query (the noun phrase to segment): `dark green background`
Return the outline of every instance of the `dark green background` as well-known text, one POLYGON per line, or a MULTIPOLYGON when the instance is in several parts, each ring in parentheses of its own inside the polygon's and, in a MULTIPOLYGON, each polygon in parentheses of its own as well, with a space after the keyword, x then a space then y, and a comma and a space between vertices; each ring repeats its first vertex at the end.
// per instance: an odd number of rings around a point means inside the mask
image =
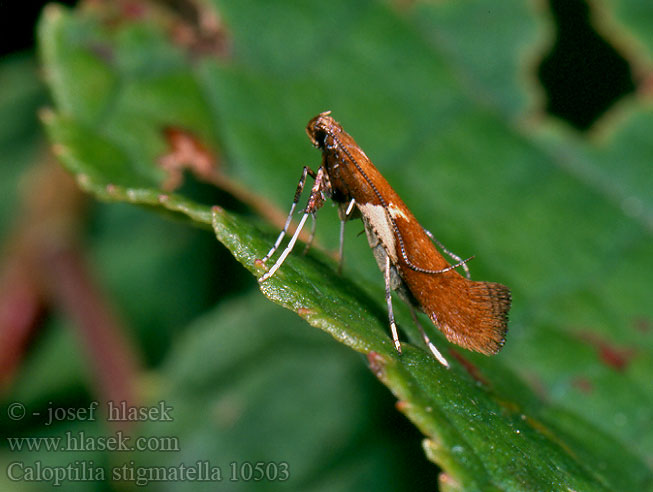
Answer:
MULTIPOLYGON (((651 487, 651 275, 651 116, 642 78, 640 94, 622 100, 585 135, 543 115, 543 93, 536 77, 538 63, 555 43, 549 12, 510 2, 488 9, 480 3, 418 3, 407 9, 380 2, 309 4, 217 1, 232 43, 228 59, 192 58, 170 43, 156 17, 108 28, 93 14, 54 9, 41 20, 41 70, 29 54, 3 59, 2 141, 3 233, 22 218, 15 193, 23 170, 42 157, 43 141, 34 111, 47 103, 57 112, 46 120, 51 141, 63 147, 62 161, 71 171, 86 175, 81 184, 103 199, 155 204, 162 174, 154 162, 166 150, 158 128, 165 124, 182 124, 219 148, 229 175, 282 208, 287 207, 302 165, 320 161, 302 131, 307 119, 326 108, 350 131, 428 229, 460 255, 475 254, 473 277, 510 284, 515 297, 508 342, 500 356, 490 359, 463 354, 481 370, 480 384, 459 363, 446 373, 419 350, 408 350, 401 360, 393 355, 385 327, 381 277, 355 224, 348 225, 346 275, 339 278, 323 255, 291 258, 264 294, 291 309, 312 306, 307 319, 361 352, 376 351, 384 356, 380 378, 405 403, 403 410, 428 438, 426 453, 447 472, 443 487, 488 490, 643 490, 651 487), (605 354, 606 347, 629 354, 625 367, 616 367, 605 354), (97 55, 99 46, 111 50, 110 63, 97 55), (38 80, 47 75, 52 101, 38 80), (108 195, 105 184, 123 185, 108 195)), ((129 205, 93 203, 87 220, 83 243, 93 274, 121 315, 146 365, 137 385, 149 402, 164 400, 175 408, 175 423, 146 423, 139 433, 180 436, 181 454, 92 455, 95 462, 107 467, 132 459, 152 465, 208 459, 227 469, 229 461, 288 460, 293 470, 289 483, 238 483, 223 487, 307 490, 433 489, 438 472, 420 450, 420 434, 393 409, 393 398, 378 384, 362 358, 255 293, 255 281, 210 234, 129 205)), ((4 404, 19 400, 35 411, 53 406, 82 407, 98 396, 81 345, 54 305, 41 322, 4 404)), ((194 223, 210 227, 209 208, 190 204, 188 199, 242 213, 213 216, 218 237, 248 269, 275 234, 231 198, 189 182, 173 206, 188 204, 194 223)), ((631 5, 604 11, 594 20, 602 36, 617 47, 635 69, 644 71, 651 48, 642 12, 631 5)), ((2 412, 3 436, 55 435, 80 428, 101 435, 109 433, 101 421, 93 425, 77 422, 46 430, 37 420, 10 423, 2 412)), ((2 465, 17 460, 64 463, 90 456, 67 453, 13 453, 4 448, 2 465)), ((336 211, 326 207, 319 216, 319 241, 330 250, 337 246, 336 211)), ((211 484, 170 483, 157 488, 211 489, 211 484)), ((402 308, 396 306, 410 338, 415 334, 402 308)), ((8 491, 25 484, 6 482, 8 491)), ((593 74, 611 79, 597 67, 593 74)))

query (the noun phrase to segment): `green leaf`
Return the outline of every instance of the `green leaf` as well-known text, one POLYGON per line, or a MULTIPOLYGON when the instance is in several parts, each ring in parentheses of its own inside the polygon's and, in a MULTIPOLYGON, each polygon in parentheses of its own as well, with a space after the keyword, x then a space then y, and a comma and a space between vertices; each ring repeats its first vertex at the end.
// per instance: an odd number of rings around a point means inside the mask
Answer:
MULTIPOLYGON (((263 462, 269 464, 269 473, 287 466, 288 476, 284 479, 264 481, 268 490, 332 490, 389 489, 388 484, 401 484, 403 466, 393 466, 392 455, 382 452, 383 446, 393 444, 384 435, 378 436, 378 420, 369 418, 379 400, 363 383, 372 378, 355 354, 332 342, 321 332, 311 329, 292 313, 268 302, 256 291, 246 295, 229 301, 201 317, 188 328, 166 361, 162 370, 163 390, 155 396, 172 409, 173 422, 148 422, 139 430, 142 434, 175 436, 180 442, 180 453, 135 453, 131 456, 139 466, 173 466, 181 462, 191 464, 205 460, 222 471, 222 483, 229 483, 232 490, 260 490, 262 482, 243 480, 249 463, 263 462)), ((196 483, 180 483, 175 486, 182 490, 196 490, 196 483)), ((415 477, 408 482, 418 483, 419 479, 415 477)))
MULTIPOLYGON (((70 14, 55 7, 47 11, 39 29, 45 68, 58 108, 44 119, 62 164, 76 174, 81 185, 100 198, 140 204, 187 217, 198 226, 213 225, 218 238, 249 271, 261 275, 254 259, 264 256, 275 233, 247 217, 197 203, 184 196, 163 194, 158 188, 165 177, 156 163, 166 149, 161 129, 169 125, 187 128, 227 158, 230 175, 253 191, 287 206, 303 164, 320 162, 301 130, 306 121, 321 110, 332 109, 427 228, 462 256, 475 253, 474 276, 511 285, 514 299, 508 343, 502 354, 491 359, 450 349, 453 369, 447 372, 421 349, 408 346, 401 358, 392 350, 382 301, 381 278, 364 242, 348 231, 346 275, 337 276, 332 261, 319 253, 291 255, 277 274, 261 286, 263 293, 356 350, 367 354, 372 369, 401 401, 400 409, 427 435, 425 450, 445 471, 440 484, 449 490, 650 490, 653 410, 651 319, 647 273, 653 270, 649 158, 650 110, 633 100, 605 131, 611 136, 603 141, 580 141, 555 124, 519 125, 514 122, 535 90, 515 73, 534 42, 531 26, 546 29, 537 12, 524 12, 526 22, 508 9, 494 12, 498 19, 493 29, 485 30, 487 3, 420 4, 406 16, 379 2, 329 2, 303 6, 290 2, 263 3, 246 1, 216 3, 232 37, 233 59, 191 60, 151 19, 109 28, 93 13, 70 14), (492 52, 501 53, 494 66, 481 64, 492 52)), ((329 248, 336 245, 335 213, 320 214, 321 242, 329 248)), ((413 341, 418 339, 402 311, 399 319, 413 341)))
MULTIPOLYGON (((430 438, 424 443, 428 453, 466 490, 517 490, 536 489, 543 484, 561 484, 575 490, 606 490, 613 486, 606 476, 621 483, 624 465, 611 463, 615 442, 607 436, 601 436, 604 446, 592 449, 575 436, 575 428, 557 424, 558 409, 548 407, 507 370, 480 356, 473 357, 474 362, 464 362, 448 372, 425 351, 407 346, 401 356, 397 355, 386 333, 387 321, 378 316, 378 309, 370 309, 368 297, 330 269, 326 269, 322 261, 299 257, 289 257, 282 269, 262 286, 263 293, 271 299, 298 313, 311 324, 328 332, 335 338, 368 356, 371 368, 401 401, 400 408, 430 438), (594 465, 598 465, 602 472, 596 475, 594 465), (590 461, 578 460, 578 455, 585 456, 590 461)), ((255 229, 216 207, 213 222, 217 236, 251 272, 261 274, 255 260, 265 254, 268 244, 255 229)), ((634 476, 647 473, 640 464, 630 468, 634 476)))

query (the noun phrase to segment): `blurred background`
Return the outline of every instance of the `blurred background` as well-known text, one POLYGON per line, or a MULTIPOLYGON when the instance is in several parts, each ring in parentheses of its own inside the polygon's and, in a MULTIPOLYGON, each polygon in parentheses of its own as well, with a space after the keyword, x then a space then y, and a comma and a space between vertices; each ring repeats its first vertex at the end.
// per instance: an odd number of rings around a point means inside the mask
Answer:
MULTIPOLYGON (((445 2, 381 1, 292 8, 284 2, 213 2, 208 18, 201 0, 106 1, 64 2, 78 12, 100 12, 110 35, 128 22, 160 23, 178 46, 200 81, 221 70, 225 87, 219 87, 218 154, 226 176, 216 187, 186 172, 178 191, 199 201, 256 217, 266 207, 272 217, 285 213, 303 164, 317 168, 319 156, 306 142, 302 125, 317 112, 331 108, 404 197, 434 195, 415 212, 453 251, 482 258, 475 277, 500 281, 515 288, 516 300, 504 362, 547 400, 579 415, 587 403, 588 418, 651 465, 653 436, 640 436, 650 419, 651 388, 642 389, 650 363, 651 307, 640 301, 650 289, 650 261, 645 263, 653 229, 650 188, 650 55, 641 29, 645 14, 619 17, 602 2, 552 0, 529 3, 510 15, 504 7, 480 8, 473 2, 460 10, 445 2), (637 398, 623 390, 621 403, 611 406, 606 399, 619 376, 641 392, 637 398), (532 168, 509 167, 508 160, 530 159, 530 147, 546 148, 532 168), (237 164, 266 160, 285 163, 285 169, 259 170, 237 164), (581 354, 563 345, 569 336, 585 348, 581 354), (452 131, 447 125, 453 113, 466 115, 452 131), (620 272, 600 287, 606 269, 620 272), (480 189, 502 182, 510 191, 480 189), (416 177, 401 173, 408 167, 423 172, 416 177), (419 68, 423 59, 432 59, 432 70, 419 68), (505 123, 507 139, 491 122, 505 123), (207 59, 217 60, 213 69, 200 66, 207 59), (293 96, 279 103, 276 94, 285 92, 293 96), (491 178, 475 168, 497 170, 491 178), (524 45, 510 45, 519 32, 524 45), (512 203, 503 193, 524 199, 512 203), (440 145, 438 128, 447 133, 440 145)), ((225 490, 435 490, 440 469, 423 454, 421 433, 395 409, 395 398, 377 380, 362 357, 260 295, 256 282, 210 232, 126 203, 102 203, 85 194, 56 161, 38 117, 43 107, 78 111, 69 96, 80 93, 80 106, 103 84, 61 92, 62 79, 45 45, 37 52, 36 28, 46 3, 0 2, 3 36, 0 45, 0 393, 0 483, 5 491, 50 489, 51 479, 15 481, 4 471, 15 461, 52 467, 83 463, 88 473, 129 463, 160 465, 211 460, 233 475, 250 473, 249 464, 272 463, 275 474, 289 465, 289 481, 236 481, 224 485, 225 490), (118 432, 153 437, 145 451, 62 450, 3 438, 107 436, 118 432), (126 423, 82 416, 78 411, 111 401, 158 408, 161 401, 174 419, 126 423), (49 82, 60 90, 54 99, 44 80, 43 56, 50 56, 49 82)), ((349 228, 350 268, 372 282, 383 282, 356 227, 349 228)), ((66 490, 121 490, 142 484, 91 476, 64 484, 66 490)), ((318 242, 329 251, 337 248, 336 212, 325 206, 318 224, 318 242)), ((148 43, 148 32, 123 35, 121 49, 135 53, 124 73, 137 73, 139 43, 148 43)), ((184 481, 149 484, 153 490, 214 490, 214 484, 184 481)), ((99 42, 92 50, 101 60, 113 57, 99 42)), ((154 49, 153 74, 168 61, 154 49)), ((88 25, 71 30, 70 39, 88 36, 88 25)), ((148 113, 146 95, 142 107, 134 107, 131 118, 148 113)))

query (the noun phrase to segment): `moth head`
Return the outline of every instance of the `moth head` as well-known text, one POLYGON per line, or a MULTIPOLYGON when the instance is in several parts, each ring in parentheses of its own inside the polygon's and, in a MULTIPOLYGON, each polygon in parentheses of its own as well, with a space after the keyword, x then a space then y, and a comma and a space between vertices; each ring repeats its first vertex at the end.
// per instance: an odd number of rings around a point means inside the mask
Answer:
POLYGON ((312 118, 307 125, 306 130, 309 138, 314 146, 318 148, 324 148, 325 146, 326 137, 333 132, 334 128, 339 128, 339 124, 330 116, 331 111, 325 111, 312 118))

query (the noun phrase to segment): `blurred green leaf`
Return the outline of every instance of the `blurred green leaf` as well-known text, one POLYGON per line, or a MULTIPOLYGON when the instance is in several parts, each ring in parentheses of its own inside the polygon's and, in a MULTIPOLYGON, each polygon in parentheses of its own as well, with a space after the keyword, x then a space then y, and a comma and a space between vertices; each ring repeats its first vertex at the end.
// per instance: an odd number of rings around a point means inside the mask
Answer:
POLYGON ((36 111, 47 100, 45 88, 37 79, 37 66, 32 55, 15 55, 5 58, 0 65, 0 86, 4 88, 0 93, 0 149, 0 230, 0 235, 5 236, 11 226, 19 190, 20 176, 28 166, 44 149, 36 111))
MULTIPOLYGON (((158 394, 172 409, 173 422, 150 422, 140 429, 143 434, 176 436, 180 443, 181 452, 165 455, 161 453, 135 454, 133 458, 139 466, 169 465, 207 461, 221 469, 223 481, 233 490, 322 490, 353 490, 367 489, 404 490, 406 485, 419 483, 419 477, 402 477, 403 466, 393 466, 392 455, 382 453, 383 445, 393 444, 377 432, 380 419, 369 417, 379 399, 364 390, 370 375, 354 354, 331 342, 320 332, 309 329, 297 316, 266 301, 260 294, 252 292, 208 312, 189 327, 164 365, 162 372, 164 391, 158 394), (271 464, 271 470, 288 465, 288 480, 267 480, 263 482, 242 480, 240 467, 258 461, 271 464)), ((177 483, 174 490, 198 490, 198 483, 177 483)), ((213 490, 217 484, 204 484, 205 490, 213 490)))
MULTIPOLYGON (((331 262, 321 255, 291 256, 276 276, 262 286, 264 293, 355 349, 368 354, 374 370, 402 401, 401 408, 429 438, 425 450, 446 471, 441 484, 451 490, 650 490, 653 410, 651 320, 647 273, 653 270, 649 157, 650 111, 634 100, 624 106, 603 141, 584 142, 555 125, 516 125, 516 118, 534 90, 514 72, 534 42, 533 31, 507 11, 495 11, 495 29, 485 29, 487 4, 472 1, 461 6, 420 3, 405 16, 378 2, 333 2, 303 6, 288 2, 265 3, 244 0, 237 3, 216 2, 233 44, 233 59, 192 59, 147 18, 110 28, 92 13, 72 15, 55 7, 47 11, 39 29, 46 74, 58 106, 45 120, 57 153, 83 187, 103 199, 125 201, 171 211, 205 227, 212 222, 209 208, 180 195, 163 195, 158 189, 165 175, 155 163, 167 151, 162 131, 168 125, 186 128, 226 157, 230 174, 252 190, 287 206, 302 164, 320 162, 300 130, 310 116, 331 108, 425 225, 454 251, 476 253, 475 277, 500 281, 513 287, 514 305, 508 343, 503 353, 493 360, 471 355, 447 372, 421 350, 408 348, 401 358, 392 351, 381 303, 368 296, 370 281, 382 282, 364 243, 348 234, 347 265, 360 279, 355 283, 334 274, 331 262), (494 52, 503 54, 485 69, 477 67, 494 52)), ((212 219, 218 237, 248 269, 258 274, 253 260, 263 255, 274 236, 246 218, 215 208, 212 219)), ((530 25, 547 28, 534 12, 526 12, 530 25)), ((335 221, 326 210, 319 218, 327 231, 335 221)), ((335 245, 334 233, 320 237, 326 246, 335 245)))

